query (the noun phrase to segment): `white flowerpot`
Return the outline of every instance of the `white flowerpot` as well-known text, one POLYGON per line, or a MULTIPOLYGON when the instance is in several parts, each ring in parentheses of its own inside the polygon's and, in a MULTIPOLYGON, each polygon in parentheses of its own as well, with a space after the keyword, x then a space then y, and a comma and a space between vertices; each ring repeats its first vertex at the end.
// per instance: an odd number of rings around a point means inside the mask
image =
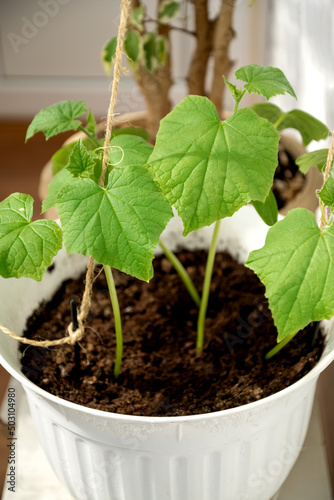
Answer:
MULTIPOLYGON (((289 473, 302 447, 309 421, 317 379, 322 370, 332 361, 334 337, 330 337, 321 360, 316 367, 301 380, 277 394, 241 407, 203 415, 184 417, 143 417, 119 415, 86 408, 55 397, 31 383, 21 372, 17 342, 2 333, 0 337, 1 363, 24 387, 43 447, 57 475, 76 500, 269 500, 275 495, 289 473)), ((26 318, 43 298, 49 298, 64 279, 79 275, 86 259, 61 252, 55 262, 55 271, 47 274, 41 284, 30 280, 0 280, 0 322, 17 332, 22 332, 26 318)), ((250 249, 262 246, 267 228, 250 207, 245 207, 233 217, 223 222, 220 244, 221 249, 232 242, 233 252, 244 259, 250 249), (245 239, 241 247, 238 235, 240 232, 245 239)), ((187 237, 187 245, 205 246, 209 228, 200 232, 197 238, 187 237)), ((176 220, 168 227, 167 232, 176 245, 180 239, 179 231, 174 226, 176 220)))

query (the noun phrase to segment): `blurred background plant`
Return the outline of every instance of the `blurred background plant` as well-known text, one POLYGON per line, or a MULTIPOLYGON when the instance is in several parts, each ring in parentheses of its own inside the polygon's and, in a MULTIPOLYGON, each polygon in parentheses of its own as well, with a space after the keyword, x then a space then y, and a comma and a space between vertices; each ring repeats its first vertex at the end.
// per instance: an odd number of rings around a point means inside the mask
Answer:
MULTIPOLYGON (((236 0, 222 0, 216 12, 210 16, 209 0, 185 0, 178 2, 171 0, 158 0, 156 16, 152 17, 148 14, 147 7, 141 0, 132 0, 132 14, 128 24, 128 28, 124 47, 128 64, 139 87, 144 97, 148 116, 147 128, 152 136, 156 134, 160 120, 171 110, 172 106, 170 95, 170 90, 173 84, 171 37, 171 31, 179 31, 189 36, 193 41, 193 49, 185 79, 187 87, 187 94, 208 96, 215 105, 219 115, 221 114, 224 100, 225 85, 222 75, 228 77, 234 64, 230 54, 230 45, 235 35, 233 27, 233 22, 236 0), (210 60, 212 64, 211 82, 208 82, 208 73, 210 60)), ((112 37, 105 45, 102 54, 102 60, 107 73, 110 74, 116 46, 116 37, 112 37)))

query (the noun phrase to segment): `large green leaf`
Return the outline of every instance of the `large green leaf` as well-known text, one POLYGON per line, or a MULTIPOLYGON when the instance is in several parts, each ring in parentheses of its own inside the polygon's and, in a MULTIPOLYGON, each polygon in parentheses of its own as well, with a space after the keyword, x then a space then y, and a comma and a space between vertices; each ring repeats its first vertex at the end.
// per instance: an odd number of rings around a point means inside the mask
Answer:
POLYGON ((327 179, 322 188, 318 193, 319 198, 320 198, 325 205, 329 207, 334 207, 334 178, 330 175, 327 179))
POLYGON ((306 153, 302 155, 296 159, 296 163, 299 167, 300 171, 305 174, 314 166, 317 166, 320 172, 322 172, 326 165, 328 153, 328 149, 321 149, 316 151, 306 153))
POLYGON ((72 143, 66 145, 62 147, 51 157, 52 167, 52 172, 53 176, 54 176, 63 169, 67 166, 69 159, 76 142, 72 142, 72 143))
POLYGON ((207 98, 199 96, 188 96, 167 115, 161 122, 154 150, 148 162, 166 197, 178 212, 184 222, 184 234, 208 225, 222 218, 230 216, 242 206, 253 200, 265 201, 272 185, 274 172, 277 166, 277 152, 279 136, 272 124, 260 118, 251 110, 246 108, 236 112, 228 120, 221 122, 214 106, 207 98))
POLYGON ((334 314, 334 226, 327 227, 322 231, 318 228, 314 215, 306 209, 298 208, 289 212, 285 218, 269 230, 264 247, 251 253, 246 263, 259 277, 266 287, 266 293, 276 326, 278 330, 278 341, 282 341, 287 336, 300 330, 313 321, 317 321, 325 318, 330 319, 334 314))
POLYGON ((120 135, 132 135, 140 137, 146 140, 146 141, 149 139, 150 135, 146 130, 142 128, 132 127, 123 127, 125 128, 113 129, 112 132, 111 136, 114 137, 120 135))
POLYGON ((281 108, 274 104, 267 102, 262 102, 260 103, 256 103, 251 106, 251 110, 252 109, 261 117, 267 119, 272 123, 275 124, 282 116, 284 112, 281 109, 281 108))
MULTIPOLYGON (((67 168, 61 170, 52 180, 49 186, 47 197, 43 202, 42 206, 43 212, 51 208, 56 205, 57 197, 62 188, 73 182, 73 177, 89 177, 98 183, 101 170, 101 159, 95 157, 93 162, 87 150, 84 146, 84 142, 79 141, 64 147, 64 162, 66 155, 67 160, 66 162, 67 168)), ((152 151, 153 147, 142 138, 135 135, 120 135, 112 138, 109 159, 110 163, 108 171, 112 170, 114 165, 121 167, 133 165, 144 165, 147 161, 152 151)))
POLYGON ((30 195, 14 193, 0 203, 0 275, 6 278, 12 277, 15 278, 25 277, 32 278, 38 281, 41 280, 47 267, 52 263, 53 258, 58 252, 62 246, 62 232, 56 222, 48 220, 39 220, 31 222, 33 211, 33 200, 30 195))
POLYGON ((56 203, 57 197, 61 189, 70 183, 73 179, 73 175, 65 168, 58 173, 54 176, 49 185, 46 199, 42 203, 42 213, 54 207, 56 203))
POLYGON ((280 131, 289 128, 293 128, 299 131, 302 137, 303 143, 305 147, 313 140, 319 141, 327 138, 330 134, 330 132, 326 126, 320 121, 315 118, 311 115, 301 110, 294 109, 284 115, 284 117, 276 129, 280 131))
POLYGON ((302 137, 304 146, 306 146, 313 140, 319 141, 328 137, 331 134, 326 125, 308 113, 301 110, 295 109, 285 113, 277 106, 270 103, 256 103, 251 108, 260 116, 267 119, 276 126, 278 131, 281 131, 288 128, 293 128, 299 131, 302 137))
POLYGON ((118 135, 112 139, 109 157, 111 164, 120 166, 143 165, 147 162, 149 157, 154 147, 142 138, 134 135, 118 135))
POLYGON ((76 178, 58 194, 57 206, 63 230, 65 246, 69 252, 76 252, 91 256, 100 263, 111 266, 140 279, 147 281, 151 278, 153 273, 152 266, 153 252, 158 243, 160 235, 172 215, 172 210, 154 181, 150 172, 142 166, 131 166, 127 167, 114 168, 110 173, 107 189, 100 188, 92 179, 76 178))
POLYGON ((46 139, 48 139, 56 134, 70 130, 77 130, 81 124, 81 121, 74 119, 81 116, 87 111, 84 101, 64 101, 59 103, 58 103, 41 110, 34 118, 28 128, 26 136, 26 141, 36 133, 40 131, 44 132, 46 139))
POLYGON ((270 190, 269 194, 264 202, 258 201, 253 201, 252 203, 257 212, 265 223, 270 226, 274 225, 277 221, 278 215, 278 208, 276 199, 272 191, 270 190))
POLYGON ((246 82, 245 88, 250 93, 256 93, 263 96, 268 100, 272 97, 280 94, 284 94, 287 92, 291 95, 296 98, 296 95, 291 85, 281 70, 273 67, 265 67, 254 64, 244 66, 235 72, 236 79, 246 82))

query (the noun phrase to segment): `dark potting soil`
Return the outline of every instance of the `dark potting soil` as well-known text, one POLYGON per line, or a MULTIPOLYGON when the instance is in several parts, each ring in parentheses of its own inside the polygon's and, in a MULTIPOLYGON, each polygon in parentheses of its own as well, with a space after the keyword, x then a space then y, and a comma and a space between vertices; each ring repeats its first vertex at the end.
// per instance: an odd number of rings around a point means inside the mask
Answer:
POLYGON ((272 189, 276 199, 279 211, 297 196, 296 195, 303 189, 305 182, 305 176, 299 169, 292 156, 283 147, 281 143, 279 143, 278 157, 279 163, 276 169, 273 182, 273 187, 272 189))
MULTIPOLYGON (((45 349, 23 346, 23 371, 34 383, 55 395, 89 407, 111 412, 147 416, 174 416, 207 413, 241 405, 263 398, 288 386, 302 377, 318 362, 323 349, 323 338, 319 333, 313 346, 314 329, 311 325, 295 337, 281 353, 268 362, 264 362, 264 356, 275 344, 277 335, 264 294, 264 287, 253 272, 233 260, 228 254, 218 253, 211 288, 211 295, 205 327, 205 345, 203 355, 195 355, 197 309, 168 260, 164 256, 154 259, 155 278, 149 283, 142 282, 114 270, 114 274, 123 319, 124 353, 121 374, 116 382, 113 377, 115 353, 114 321, 104 274, 99 275, 94 285, 94 298, 86 338, 80 343, 80 367, 76 367, 74 347, 68 345, 45 349)), ((66 335, 66 328, 70 321, 70 300, 75 299, 80 303, 83 279, 65 283, 51 302, 44 306, 29 319, 26 336, 37 339, 55 339, 66 335)), ((181 252, 179 257, 200 291, 203 280, 206 258, 205 252, 181 252)))

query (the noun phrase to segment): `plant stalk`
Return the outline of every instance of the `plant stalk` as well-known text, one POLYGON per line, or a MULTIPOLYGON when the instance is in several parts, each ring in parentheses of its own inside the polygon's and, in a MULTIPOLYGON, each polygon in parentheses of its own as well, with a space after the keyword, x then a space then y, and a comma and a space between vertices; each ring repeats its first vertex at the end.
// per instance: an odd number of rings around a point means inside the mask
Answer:
MULTIPOLYGON (((277 354, 293 339, 298 332, 298 331, 289 335, 282 341, 278 344, 265 355, 265 359, 268 360, 277 354)), ((333 165, 334 147, 334 134, 333 132, 331 145, 329 149, 325 171, 323 175, 323 182, 325 183, 331 173, 332 163, 333 165)), ((328 215, 326 209, 327 208, 323 202, 319 199, 319 205, 321 213, 320 229, 323 229, 325 225, 329 225, 328 215)), ((283 114, 277 121, 275 125, 276 129, 284 118, 286 114, 283 114)))
POLYGON ((123 342, 122 329, 121 316, 119 304, 115 285, 111 269, 109 266, 104 265, 104 270, 106 277, 113 310, 114 316, 115 325, 116 345, 116 357, 114 369, 114 375, 117 380, 120 373, 120 369, 122 360, 123 348, 123 342))
POLYGON ((172 251, 167 247, 164 244, 160 239, 159 243, 166 257, 171 263, 180 277, 189 293, 192 298, 197 306, 200 307, 201 300, 199 295, 189 275, 184 267, 180 261, 172 251))
POLYGON ((86 134, 87 138, 92 142, 93 146, 98 148, 101 147, 100 143, 99 142, 94 135, 90 134, 86 128, 82 126, 79 126, 79 130, 86 134))
POLYGON ((239 105, 242 99, 242 98, 246 92, 246 89, 245 89, 241 92, 240 93, 238 97, 234 97, 235 103, 233 112, 234 114, 237 110, 238 112, 239 105))
POLYGON ((279 126, 282 123, 286 116, 286 113, 282 113, 280 117, 278 119, 274 124, 274 126, 277 130, 279 126))
POLYGON ((221 221, 220 220, 215 223, 215 226, 209 251, 207 261, 201 301, 198 319, 197 332, 197 343, 196 345, 198 355, 203 351, 204 341, 204 325, 207 309, 209 297, 212 274, 214 264, 219 233, 221 221))
POLYGON ((289 335, 272 349, 265 355, 265 359, 268 360, 270 359, 281 351, 295 336, 298 332, 298 331, 289 335))
MULTIPOLYGON (((70 300, 71 318, 73 330, 74 331, 76 331, 79 327, 79 325, 77 315, 77 305, 75 299, 70 300)), ((75 371, 75 378, 79 379, 80 373, 80 355, 79 344, 76 342, 74 345, 74 349, 75 371)))

